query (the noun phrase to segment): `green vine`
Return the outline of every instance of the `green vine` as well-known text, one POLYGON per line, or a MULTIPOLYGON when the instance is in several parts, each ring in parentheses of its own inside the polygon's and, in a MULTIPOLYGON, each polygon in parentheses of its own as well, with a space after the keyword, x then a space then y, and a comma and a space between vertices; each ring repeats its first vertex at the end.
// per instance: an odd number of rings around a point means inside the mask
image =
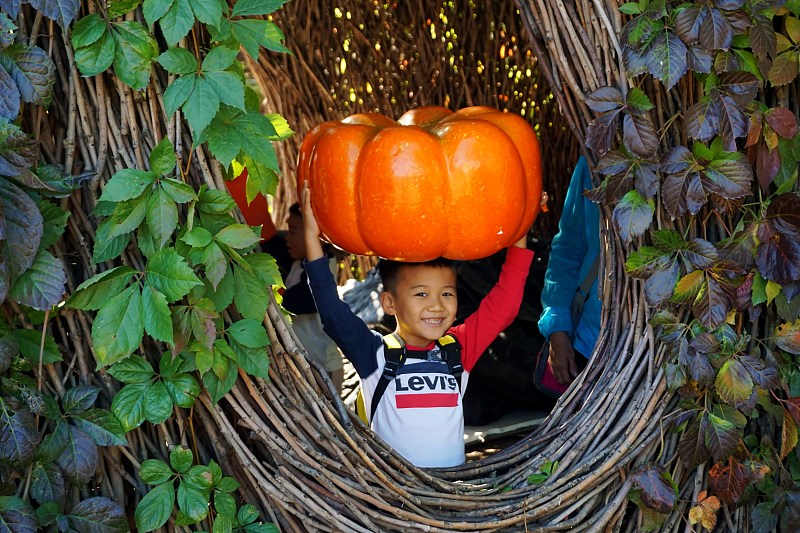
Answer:
MULTIPOLYGON (((43 49, 29 43, 13 23, 26 3, 2 1, 0 17, 0 237, 0 301, 14 304, 21 322, 8 312, 0 325, 0 523, 5 529, 22 532, 42 529, 128 531, 128 522, 121 505, 105 497, 88 496, 68 510, 64 504, 69 487, 84 487, 96 476, 100 447, 127 446, 125 435, 146 421, 159 425, 172 416, 176 408, 190 409, 204 387, 214 404, 231 389, 240 370, 267 380, 269 363, 265 350, 270 341, 262 323, 272 287, 281 282, 274 259, 257 251, 260 231, 236 221, 230 213, 237 205, 226 192, 188 185, 191 157, 181 158, 168 138, 161 139, 148 156, 148 168, 126 168, 113 175, 104 185, 92 215, 99 219, 92 256, 101 273, 81 283, 62 307, 66 280, 63 264, 48 250, 62 236, 70 214, 53 202, 81 188, 94 174, 68 175, 57 165, 41 165, 36 143, 17 120, 25 105, 49 106, 57 67, 43 49), (48 319, 66 308, 93 312, 92 341, 97 365, 125 385, 118 392, 100 400, 100 388, 83 384, 49 394, 41 388, 42 367, 63 359, 48 329, 48 319), (112 265, 128 246, 137 246, 146 259, 141 267, 112 265), (156 369, 145 356, 166 347, 156 369), (110 409, 93 407, 99 400, 110 409)), ((280 115, 261 115, 259 96, 248 86, 238 56, 240 48, 256 59, 260 47, 286 53, 281 30, 267 16, 282 6, 286 0, 240 0, 231 7, 217 0, 124 0, 94 5, 97 10, 79 18, 81 3, 65 0, 32 3, 41 15, 59 24, 71 37, 75 65, 83 76, 101 76, 111 68, 118 79, 136 91, 146 89, 155 75, 171 77, 164 95, 164 113, 188 121, 195 148, 203 144, 230 173, 248 169, 247 198, 276 192, 278 164, 272 143, 294 134, 280 115), (214 44, 206 51, 197 46, 197 32, 208 32, 214 44)), ((199 466, 190 450, 173 445, 168 464, 158 460, 146 460, 138 471, 141 482, 152 486, 134 512, 138 530, 149 531, 163 526, 177 508, 176 525, 189 526, 207 521, 214 532, 243 531, 258 533, 277 531, 276 526, 259 522, 256 508, 231 496, 240 486, 213 462, 199 466)))

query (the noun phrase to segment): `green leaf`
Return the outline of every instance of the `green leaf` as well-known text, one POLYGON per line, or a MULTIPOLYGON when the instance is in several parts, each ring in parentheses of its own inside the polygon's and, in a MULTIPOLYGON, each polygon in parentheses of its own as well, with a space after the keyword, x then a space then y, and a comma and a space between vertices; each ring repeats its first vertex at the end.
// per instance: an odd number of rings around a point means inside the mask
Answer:
POLYGON ((141 341, 144 331, 142 319, 141 300, 141 294, 136 284, 124 290, 119 296, 110 300, 99 310, 92 327, 92 336, 98 367, 107 366, 127 357, 137 348, 141 341))
POLYGON ((220 491, 230 493, 235 491, 239 489, 240 485, 233 477, 225 477, 220 479, 218 483, 216 483, 216 488, 220 491))
POLYGON ((127 446, 127 442, 124 436, 125 432, 117 418, 110 412, 104 409, 90 409, 73 418, 74 425, 85 433, 99 446, 127 446))
POLYGON ((63 233, 70 215, 69 211, 62 209, 50 201, 42 200, 39 204, 39 209, 43 218, 43 233, 39 248, 47 248, 56 243, 63 233))
POLYGON ((208 141, 210 150, 227 168, 230 163, 241 151, 270 168, 278 168, 277 161, 274 150, 269 138, 277 133, 270 120, 258 113, 250 112, 246 113, 231 107, 222 107, 202 137, 208 141))
POLYGON ((218 242, 222 243, 235 249, 247 249, 252 247, 260 242, 260 234, 256 232, 249 226, 242 224, 233 224, 224 228, 215 235, 214 239, 218 242))
POLYGON ((182 108, 187 120, 194 131, 195 135, 200 135, 216 116, 220 108, 220 101, 215 91, 213 86, 202 77, 195 77, 194 87, 191 93, 182 108))
POLYGON ((255 506, 251 504, 247 503, 240 507, 237 513, 237 520, 240 525, 247 525, 252 523, 259 518, 259 513, 255 506))
POLYGON ((142 293, 142 303, 143 323, 145 331, 152 337, 156 339, 167 343, 173 345, 173 335, 171 315, 165 296, 157 290, 152 289, 149 284, 145 284, 142 293))
POLYGON ((173 413, 173 403, 165 385, 160 379, 151 384, 146 393, 146 399, 144 409, 145 419, 154 424, 160 424, 166 421, 173 413))
POLYGON ((158 176, 169 174, 176 168, 176 156, 173 145, 166 136, 152 150, 149 157, 151 172, 158 176))
POLYGON ((265 286, 282 285, 282 281, 276 260, 271 255, 264 253, 252 253, 244 257, 245 261, 251 266, 255 275, 265 286))
POLYGON ((249 348, 234 341, 230 344, 237 357, 238 362, 238 366, 248 374, 260 377, 265 380, 269 379, 269 357, 267 351, 263 348, 249 348))
POLYGON ((274 12, 284 5, 289 0, 238 0, 235 5, 231 14, 232 17, 239 16, 244 17, 256 15, 266 15, 274 12))
MULTIPOLYGON (((38 150, 36 142, 17 126, 0 119, 0 176, 18 176, 36 163, 38 159, 38 150)), ((0 195, 0 199, 5 199, 6 195, 16 190, 19 196, 24 196, 30 204, 33 204, 32 200, 18 188, 4 180, 0 180, 0 187, 10 190, 0 195)))
POLYGON ((666 254, 661 250, 655 247, 645 246, 630 254, 625 264, 625 269, 628 274, 637 278, 645 278, 664 268, 673 254, 666 254))
POLYGON ((217 190, 205 190, 199 194, 199 201, 197 206, 200 211, 211 214, 225 214, 237 207, 235 202, 229 194, 223 191, 217 190))
POLYGON ((678 280, 673 294, 672 301, 676 303, 686 303, 693 302, 697 297, 705 283, 704 271, 696 270, 678 280))
POLYGON ((159 21, 165 39, 168 46, 175 46, 181 39, 187 35, 194 23, 194 15, 191 9, 191 5, 189 0, 173 0, 170 6, 159 21))
POLYGON ((186 203, 197 199, 197 196, 194 190, 189 185, 177 180, 169 178, 165 178, 160 181, 163 190, 171 199, 177 203, 186 203))
POLYGON ((115 58, 117 45, 113 35, 110 31, 106 30, 97 40, 86 46, 75 48, 74 57, 75 63, 82 75, 88 77, 95 76, 107 70, 112 64, 115 58))
POLYGON ((175 405, 184 408, 189 408, 193 406, 195 398, 199 396, 201 392, 200 386, 192 375, 182 373, 164 380, 164 384, 175 405))
POLYGON ((705 435, 705 442, 706 446, 711 453, 714 460, 718 462, 726 459, 738 446, 740 438, 735 426, 730 422, 714 415, 708 412, 708 417, 709 423, 705 435))
POLYGON ((127 14, 136 9, 140 5, 142 0, 112 0, 108 2, 108 16, 111 18, 116 18, 127 14))
POLYGON ((247 156, 241 157, 248 170, 248 174, 246 186, 246 198, 249 204, 259 193, 266 196, 275 194, 280 180, 277 171, 260 162, 253 159, 247 156))
POLYGON ((144 219, 147 213, 147 205, 148 195, 144 195, 137 198, 123 202, 118 204, 109 220, 110 223, 109 236, 114 237, 129 233, 138 228, 144 219))
POLYGON ((752 378, 745 367, 737 359, 728 359, 719 371, 715 383, 715 388, 720 397, 728 404, 734 407, 738 407, 749 399, 754 389, 754 383, 752 378))
POLYGON ((187 101, 192 94, 197 76, 194 74, 188 74, 177 78, 169 85, 164 94, 164 98, 165 110, 170 117, 187 101))
MULTIPOLYGON (((237 371, 238 367, 234 361, 227 359, 219 365, 225 365, 224 377, 220 378, 216 372, 207 372, 202 376, 203 382, 211 398, 213 404, 218 403, 221 398, 230 391, 235 383, 238 376, 237 371)), ((215 360, 218 356, 215 350, 215 360)))
POLYGON ((118 266, 90 278, 78 286, 76 290, 66 303, 67 307, 86 310, 97 310, 114 297, 124 288, 137 272, 128 266, 118 266))
POLYGON ((117 46, 115 51, 114 66, 116 75, 126 84, 137 90, 143 89, 149 84, 152 60, 159 54, 158 45, 141 23, 134 21, 126 21, 119 23, 113 23, 112 27, 117 46))
POLYGON ((147 400, 147 393, 150 386, 149 382, 142 383, 133 383, 125 386, 115 395, 112 403, 111 410, 120 422, 124 430, 128 432, 140 426, 145 421, 145 404, 147 400))
POLYGON ((144 0, 142 6, 145 19, 149 26, 153 26, 159 19, 163 17, 173 4, 175 0, 144 0))
POLYGON ((106 371, 116 379, 125 383, 149 383, 152 379, 155 373, 153 368, 149 362, 141 356, 134 355, 110 366, 106 371))
POLYGON ((152 172, 135 169, 124 169, 117 172, 105 185, 99 201, 120 202, 137 198, 151 185, 155 182, 156 177, 152 172))
POLYGON ((141 481, 149 485, 159 485, 172 479, 175 474, 171 467, 162 461, 153 459, 147 459, 141 463, 139 471, 139 477, 141 481))
POLYGON ((95 239, 93 253, 93 260, 96 264, 108 260, 113 259, 119 256, 125 248, 130 240, 130 233, 114 237, 110 236, 112 225, 110 220, 106 220, 98 226, 95 235, 95 239))
POLYGON ((630 2, 619 6, 619 12, 629 15, 637 15, 641 13, 641 9, 638 2, 630 2))
POLYGON ((175 499, 175 491, 172 483, 165 483, 157 486, 142 498, 137 507, 135 513, 135 521, 138 530, 143 532, 150 531, 157 529, 166 523, 172 513, 175 499))
POLYGON ((654 107, 648 96, 639 88, 633 87, 628 93, 626 97, 626 103, 632 108, 637 111, 642 112, 648 111, 654 107))
POLYGON ((203 249, 202 257, 202 261, 205 266, 206 275, 214 290, 216 291, 220 283, 228 270, 228 262, 220 247, 215 243, 211 243, 203 249))
POLYGON ((235 289, 234 300, 237 308, 243 317, 253 319, 257 321, 262 321, 266 312, 267 304, 269 300, 269 296, 263 284, 255 275, 248 272, 240 267, 233 268, 234 274, 235 289))
POLYGON ((157 248, 163 247, 170 239, 178 223, 178 213, 176 204, 166 192, 159 186, 149 197, 148 201, 146 217, 147 223, 157 248))
POLYGON ((71 388, 66 391, 62 398, 62 404, 65 415, 75 415, 87 410, 93 406, 97 398, 99 392, 99 388, 85 385, 71 388))
MULTIPOLYGON (((195 362, 198 371, 202 376, 211 369, 214 363, 214 354, 212 350, 204 346, 198 342, 194 342, 192 346, 195 356, 195 362)), ((215 341, 214 346, 223 341, 215 341)))
POLYGON ((192 53, 183 48, 174 47, 167 50, 155 59, 156 61, 170 73, 179 75, 195 73, 198 69, 198 64, 196 59, 192 53))
POLYGON ((33 263, 11 286, 8 294, 19 303, 37 310, 43 311, 52 308, 60 302, 65 289, 66 277, 62 263, 45 249, 40 249, 33 263))
POLYGON ((233 340, 238 343, 246 347, 253 348, 262 348, 270 344, 269 338, 262 324, 256 320, 244 319, 232 324, 227 330, 233 340))
POLYGON ((83 47, 88 46, 96 42, 108 31, 108 27, 104 19, 98 13, 92 13, 78 20, 72 28, 71 39, 73 49, 77 49, 83 47))
POLYGON ((180 240, 193 247, 204 247, 211 243, 213 236, 208 230, 200 226, 195 226, 193 229, 185 233, 180 239, 180 240))
POLYGON ((192 10, 197 20, 207 25, 213 26, 217 26, 220 24, 222 16, 222 4, 217 0, 193 0, 191 3, 192 10))
POLYGON ((212 287, 209 279, 205 279, 206 289, 205 296, 213 301, 215 310, 220 313, 228 307, 233 302, 235 287, 233 273, 229 265, 226 265, 225 273, 216 288, 212 287))
POLYGON ((209 50, 202 63, 202 69, 203 73, 208 73, 214 71, 223 71, 233 64, 238 54, 238 49, 234 49, 223 46, 215 46, 209 50))
POLYGON ((179 486, 177 493, 177 499, 179 508, 193 521, 197 522, 205 518, 208 513, 209 496, 196 488, 188 487, 183 481, 179 486))
MULTIPOLYGON (((40 355, 41 331, 30 329, 14 329, 11 335, 18 347, 20 353, 26 360, 35 365, 39 365, 40 355)), ((62 359, 59 349, 52 337, 51 335, 46 336, 42 361, 43 364, 49 364, 61 361, 62 359)))
POLYGON ((625 242, 629 242, 636 237, 641 236, 647 229, 650 225, 653 215, 653 208, 651 204, 641 196, 637 190, 631 190, 626 194, 615 208, 612 217, 619 230, 620 236, 625 242))
POLYGON ((202 77, 217 95, 222 103, 244 110, 244 84, 240 77, 230 72, 210 72, 204 74, 202 77))
POLYGON ((177 472, 182 473, 187 472, 193 463, 193 455, 191 450, 180 446, 175 446, 170 453, 170 464, 177 472))
POLYGON ((232 519, 235 517, 236 511, 236 503, 233 497, 225 492, 215 491, 214 494, 214 505, 215 509, 219 515, 232 519))
POLYGON ((164 248, 156 253, 149 261, 146 268, 147 281, 156 289, 165 295, 168 303, 174 302, 184 296, 194 287, 202 284, 183 258, 172 248, 164 248))
POLYGON ((275 135, 271 136, 270 140, 275 141, 284 140, 286 139, 295 133, 291 128, 287 120, 279 114, 265 114, 264 116, 270 121, 276 131, 275 135))

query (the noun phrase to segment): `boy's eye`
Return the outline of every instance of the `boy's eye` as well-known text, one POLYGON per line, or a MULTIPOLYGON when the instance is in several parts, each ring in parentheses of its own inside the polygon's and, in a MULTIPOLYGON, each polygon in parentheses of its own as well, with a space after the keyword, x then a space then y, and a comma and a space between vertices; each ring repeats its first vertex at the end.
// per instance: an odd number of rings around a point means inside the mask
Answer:
POLYGON ((446 292, 442 293, 442 296, 447 297, 451 297, 455 296, 455 294, 451 292, 446 292))
POLYGON ((420 293, 416 293, 415 296, 422 297, 426 297, 427 295, 427 293, 423 292, 418 292, 420 293))

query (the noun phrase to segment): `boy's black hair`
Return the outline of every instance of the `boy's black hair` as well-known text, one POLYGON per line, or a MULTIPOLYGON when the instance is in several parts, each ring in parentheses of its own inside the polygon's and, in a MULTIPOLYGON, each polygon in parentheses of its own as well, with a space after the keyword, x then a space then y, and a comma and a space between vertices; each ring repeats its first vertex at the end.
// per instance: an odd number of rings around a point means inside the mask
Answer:
POLYGON ((299 203, 295 202, 288 208, 289 216, 294 215, 298 216, 302 219, 303 217, 301 208, 299 203))
POLYGON ((394 293, 396 289, 400 272, 402 268, 413 268, 423 266, 428 266, 442 268, 448 268, 457 274, 458 266, 457 261, 441 257, 429 261, 421 262, 406 262, 394 261, 381 258, 377 266, 379 275, 383 284, 383 290, 394 293))

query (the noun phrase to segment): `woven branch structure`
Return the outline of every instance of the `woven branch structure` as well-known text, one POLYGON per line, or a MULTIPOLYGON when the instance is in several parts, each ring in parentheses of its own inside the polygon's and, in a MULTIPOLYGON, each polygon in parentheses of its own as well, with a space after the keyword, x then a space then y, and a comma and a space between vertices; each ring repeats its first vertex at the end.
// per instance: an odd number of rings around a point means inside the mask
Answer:
MULTIPOLYGON (((602 333, 590 363, 539 429, 516 444, 488 458, 445 470, 420 470, 403 461, 347 411, 325 375, 303 356, 304 349, 273 300, 268 309, 270 381, 260 381, 242 373, 232 391, 214 406, 204 394, 192 411, 176 410, 174 417, 157 427, 147 424, 128 434, 129 447, 104 448, 95 491, 120 500, 131 513, 147 488, 135 475, 143 459, 168 457, 169 445, 182 444, 195 450, 199 461, 215 460, 242 484, 240 499, 254 504, 285 531, 604 531, 627 523, 629 531, 636 526, 635 510, 628 507, 629 471, 641 462, 674 460, 678 438, 662 430, 672 411, 661 364, 664 355, 647 320, 641 285, 624 274, 626 247, 606 224, 600 230, 604 251, 600 274, 605 284, 602 333), (546 461, 558 463, 557 472, 542 484, 528 484, 546 461)), ((536 0, 427 3, 417 0, 397 2, 388 9, 376 2, 341 0, 334 9, 328 2, 296 2, 287 3, 276 18, 294 55, 263 54, 248 69, 264 95, 264 110, 284 115, 297 135, 276 147, 285 177, 279 186, 274 215, 279 227, 296 195, 292 179, 301 136, 319 122, 370 110, 395 117, 417 105, 487 105, 524 113, 539 129, 546 186, 554 206, 559 206, 592 115, 582 101, 585 94, 603 85, 628 87, 616 37, 622 25, 617 2, 536 0)), ((47 114, 32 106, 21 113, 27 131, 36 132, 45 161, 60 163, 73 172, 90 171, 95 174, 89 185, 62 201, 72 215, 54 252, 68 267, 68 291, 110 265, 93 265, 91 255, 97 222, 90 214, 106 180, 123 168, 145 168, 148 154, 160 139, 168 137, 190 169, 186 178, 194 185, 224 190, 222 169, 201 146, 193 149, 187 127, 177 114, 167 118, 162 101, 168 78, 157 68, 146 91, 135 92, 108 73, 84 79, 74 65, 71 42, 57 27, 23 7, 24 32, 50 53, 57 67, 56 96, 47 114)), ((44 386, 50 393, 61 394, 65 384, 90 383, 104 387, 106 403, 121 386, 96 365, 91 346, 91 314, 65 309, 47 323, 65 355, 64 363, 45 366, 44 386)), ((684 108, 695 91, 689 79, 667 93, 648 86, 667 117, 684 108)), ((682 502, 691 502, 702 481, 703 472, 682 472, 676 467, 682 502)), ((554 235, 559 209, 541 217, 534 231, 545 238, 554 235)), ((664 525, 665 530, 681 529, 688 504, 680 504, 664 525)), ((144 260, 134 245, 127 247, 120 261, 141 270, 144 260)), ((141 352, 156 360, 164 348, 146 340, 141 352)), ((24 321, 24 313, 9 302, 2 311, 24 321)), ((725 517, 732 528, 743 521, 742 511, 725 517)), ((661 140, 670 143, 671 129, 661 140)))

